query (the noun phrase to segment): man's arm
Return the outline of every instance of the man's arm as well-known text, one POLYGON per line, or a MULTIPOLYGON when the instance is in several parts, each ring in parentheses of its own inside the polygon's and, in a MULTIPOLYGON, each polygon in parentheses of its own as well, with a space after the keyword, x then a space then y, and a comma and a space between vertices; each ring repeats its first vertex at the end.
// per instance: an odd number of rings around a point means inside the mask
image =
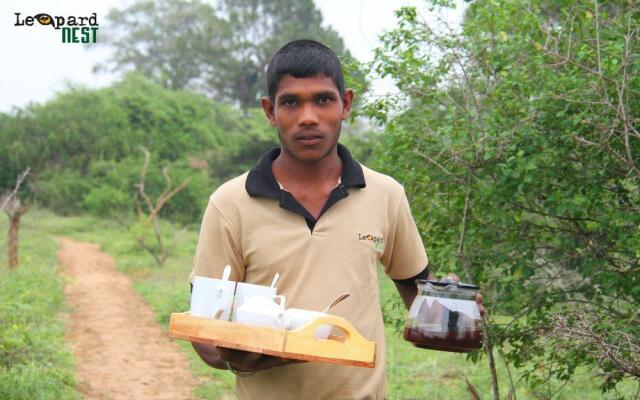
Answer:
POLYGON ((192 342, 192 346, 196 352, 205 363, 214 368, 225 370, 231 369, 234 373, 251 373, 283 365, 294 363, 305 362, 300 360, 294 360, 271 356, 258 353, 249 352, 199 343, 192 342))
POLYGON ((428 280, 437 279, 430 272, 428 267, 425 267, 420 273, 410 278, 401 280, 394 280, 397 289, 407 309, 409 309, 415 298, 417 294, 417 286, 415 282, 418 279, 430 279, 428 280))
POLYGON ((227 370, 228 368, 224 360, 221 358, 217 347, 213 345, 209 345, 195 342, 192 342, 192 345, 195 351, 206 364, 214 368, 220 369, 227 370))

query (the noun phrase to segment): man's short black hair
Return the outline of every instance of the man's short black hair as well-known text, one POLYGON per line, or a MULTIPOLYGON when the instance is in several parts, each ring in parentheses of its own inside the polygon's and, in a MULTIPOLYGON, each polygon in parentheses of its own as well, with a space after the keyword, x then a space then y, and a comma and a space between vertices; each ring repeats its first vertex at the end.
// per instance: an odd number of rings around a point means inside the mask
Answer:
POLYGON ((280 80, 286 75, 290 75, 296 78, 304 78, 324 75, 331 78, 337 86, 341 98, 344 94, 344 80, 342 68, 339 60, 335 53, 326 46, 316 41, 310 40, 296 40, 288 43, 278 50, 270 62, 267 69, 267 89, 269 98, 274 101, 280 80))

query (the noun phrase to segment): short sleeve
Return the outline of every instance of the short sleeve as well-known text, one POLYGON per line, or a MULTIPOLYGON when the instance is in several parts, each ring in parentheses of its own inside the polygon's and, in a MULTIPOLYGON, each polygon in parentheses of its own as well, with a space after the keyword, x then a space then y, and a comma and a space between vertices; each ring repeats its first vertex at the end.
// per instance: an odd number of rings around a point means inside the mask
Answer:
POLYGON ((204 276, 214 278, 221 278, 226 265, 231 265, 231 280, 240 281, 244 280, 244 264, 242 258, 242 254, 238 239, 238 233, 213 200, 210 200, 204 215, 201 227, 193 263, 193 269, 189 279, 192 283, 194 276, 204 276))
POLYGON ((410 278, 422 272, 429 262, 420 236, 416 225, 411 213, 410 207, 403 189, 396 211, 391 213, 391 217, 389 223, 389 229, 387 240, 381 260, 386 274, 394 280, 398 280, 410 278))

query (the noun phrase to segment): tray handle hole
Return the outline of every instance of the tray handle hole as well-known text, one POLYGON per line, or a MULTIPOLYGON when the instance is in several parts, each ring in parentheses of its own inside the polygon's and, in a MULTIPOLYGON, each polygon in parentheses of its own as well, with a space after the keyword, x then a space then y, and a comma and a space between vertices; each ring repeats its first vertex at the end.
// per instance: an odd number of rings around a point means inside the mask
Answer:
POLYGON ((336 326, 333 326, 330 334, 328 338, 326 339, 337 341, 343 343, 347 340, 349 336, 348 332, 341 328, 336 326))

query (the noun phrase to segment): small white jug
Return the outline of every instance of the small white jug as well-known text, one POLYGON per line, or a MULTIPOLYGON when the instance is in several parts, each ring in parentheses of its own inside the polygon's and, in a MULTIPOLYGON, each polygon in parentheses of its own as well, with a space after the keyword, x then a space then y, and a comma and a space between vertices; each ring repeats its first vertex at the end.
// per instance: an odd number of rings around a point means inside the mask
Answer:
POLYGON ((282 329, 286 326, 285 309, 285 298, 282 294, 271 297, 259 296, 245 297, 242 305, 237 308, 236 313, 236 321, 241 324, 266 327, 269 328, 282 329))

